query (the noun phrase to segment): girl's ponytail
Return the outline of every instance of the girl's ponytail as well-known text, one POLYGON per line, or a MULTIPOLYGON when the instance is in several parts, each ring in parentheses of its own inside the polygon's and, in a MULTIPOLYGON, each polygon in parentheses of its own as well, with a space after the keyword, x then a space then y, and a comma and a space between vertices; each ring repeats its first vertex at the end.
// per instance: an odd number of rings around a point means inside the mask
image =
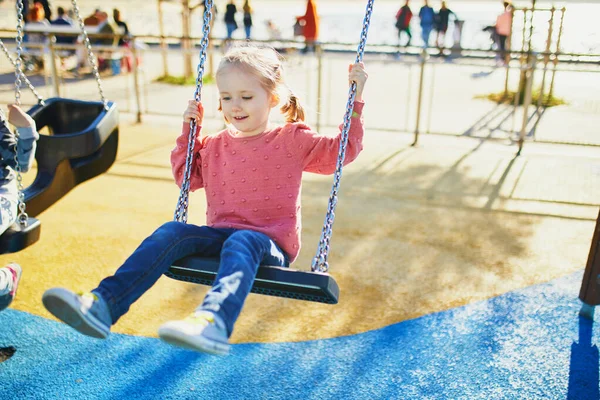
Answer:
POLYGON ((304 121, 305 115, 304 108, 300 104, 298 99, 293 92, 290 92, 287 102, 280 108, 282 114, 284 114, 286 118, 286 122, 294 123, 300 121, 304 121))

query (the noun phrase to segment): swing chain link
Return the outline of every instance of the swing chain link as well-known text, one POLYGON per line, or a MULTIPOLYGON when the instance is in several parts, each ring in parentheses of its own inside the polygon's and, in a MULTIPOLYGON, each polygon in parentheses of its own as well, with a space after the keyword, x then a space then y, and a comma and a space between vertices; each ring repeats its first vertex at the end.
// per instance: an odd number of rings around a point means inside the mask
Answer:
POLYGON ((93 68, 93 72, 105 111, 109 109, 107 100, 104 93, 101 80, 99 73, 98 67, 93 53, 91 45, 85 26, 84 22, 80 14, 80 11, 76 0, 72 0, 73 10, 79 23, 79 27, 83 36, 85 46, 87 51, 88 61, 93 68))
MULTIPOLYGON (((27 77, 22 72, 21 77, 38 100, 38 104, 45 105, 44 98, 40 95, 27 77)), ((17 68, 17 64, 10 54, 11 53, 0 38, 0 47, 2 51, 6 56, 9 60, 15 69, 17 68)))
MULTIPOLYGON (((349 96, 346 109, 340 143, 339 150, 334 179, 329 199, 327 212, 317 252, 311 264, 311 271, 316 272, 327 273, 329 269, 328 258, 334 220, 342 174, 342 169, 345 157, 348 139, 348 135, 350 127, 356 93, 356 83, 352 82, 349 91, 349 96)), ((373 7, 374 0, 368 0, 366 11, 357 52, 356 63, 361 62, 363 58, 373 7)))
MULTIPOLYGON (((15 72, 15 104, 19 107, 21 104, 21 77, 25 77, 22 68, 22 50, 24 23, 23 14, 23 0, 16 0, 17 20, 17 25, 16 48, 17 48, 15 72)), ((18 148, 20 141, 18 130, 15 130, 15 146, 14 159, 18 193, 18 200, 17 221, 23 226, 27 226, 28 216, 26 212, 26 205, 24 200, 24 196, 22 180, 21 167, 18 158, 18 148)))
MULTIPOLYGON (((185 169, 178 201, 174 216, 174 221, 187 223, 189 200, 190 182, 192 166, 194 159, 194 150, 197 133, 197 126, 196 122, 193 118, 190 123, 185 169)), ((203 83, 203 77, 205 66, 207 49, 209 40, 210 24, 212 17, 212 12, 213 0, 205 0, 205 9, 203 19, 203 37, 200 44, 200 57, 197 69, 196 86, 194 97, 197 102, 201 102, 201 91, 203 83)))

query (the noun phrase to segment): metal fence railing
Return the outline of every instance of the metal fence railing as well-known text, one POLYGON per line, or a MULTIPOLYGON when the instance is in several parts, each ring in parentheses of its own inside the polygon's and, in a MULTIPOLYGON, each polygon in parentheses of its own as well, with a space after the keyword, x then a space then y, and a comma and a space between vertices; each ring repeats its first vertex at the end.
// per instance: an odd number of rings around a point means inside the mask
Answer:
MULTIPOLYGON (((396 53, 397 49, 381 49, 367 53, 364 62, 368 64, 369 80, 365 95, 368 106, 364 111, 370 128, 415 134, 415 143, 422 134, 441 134, 476 137, 519 143, 530 141, 600 145, 600 135, 596 128, 600 122, 600 102, 593 96, 600 91, 600 68, 595 64, 552 62, 559 59, 557 55, 534 54, 523 64, 515 58, 505 67, 497 67, 491 52, 481 52, 481 57, 439 57, 435 49, 432 56, 415 53, 396 53), (516 89, 520 82, 525 89, 524 104, 508 103, 499 104, 486 99, 487 95, 516 89), (542 87, 545 95, 551 90, 556 97, 564 99, 568 104, 549 108, 533 100, 542 87)), ((193 86, 180 86, 156 82, 167 71, 172 75, 184 75, 186 55, 180 48, 173 46, 151 46, 126 47, 94 46, 94 51, 107 67, 103 74, 105 96, 119 104, 121 111, 134 113, 140 121, 144 114, 180 115, 193 91, 193 86), (122 69, 123 59, 128 59, 132 70, 122 69), (119 68, 111 69, 117 62, 119 68)), ((319 129, 338 125, 343 115, 347 89, 347 65, 352 62, 351 46, 322 44, 318 51, 308 54, 301 53, 302 42, 281 42, 269 43, 279 49, 284 57, 288 82, 307 109, 307 122, 319 129)), ((45 68, 29 77, 45 97, 60 96, 96 100, 95 84, 84 68, 80 73, 68 65, 78 64, 78 53, 82 49, 76 45, 59 45, 50 40, 43 44, 27 44, 24 55, 42 57, 45 68)), ((207 118, 221 118, 217 109, 218 95, 215 85, 208 83, 202 87, 207 118)), ((216 40, 210 51, 208 76, 214 71, 222 53, 222 42, 216 40)), ((11 85, 3 85, 9 90, 0 90, 0 102, 11 102, 11 85)), ((23 95, 24 104, 37 102, 33 95, 23 95)), ((12 76, 4 74, 0 84, 9 84, 12 76)), ((197 58, 196 49, 188 51, 193 63, 197 58)), ((13 43, 7 42, 8 51, 14 51, 13 43)), ((273 113, 275 121, 281 120, 277 113, 273 113)))

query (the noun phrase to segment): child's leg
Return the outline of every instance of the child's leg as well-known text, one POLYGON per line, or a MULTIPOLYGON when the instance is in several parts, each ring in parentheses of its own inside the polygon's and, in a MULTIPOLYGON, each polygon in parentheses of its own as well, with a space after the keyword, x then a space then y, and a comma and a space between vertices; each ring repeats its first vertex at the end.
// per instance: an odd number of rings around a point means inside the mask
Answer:
POLYGON ((212 289, 208 293, 198 310, 210 311, 216 314, 223 322, 227 331, 227 335, 231 336, 235 322, 252 287, 258 268, 261 264, 280 266, 289 266, 286 256, 273 241, 266 235, 258 232, 247 230, 241 230, 232 234, 225 242, 221 251, 219 271, 212 289))
POLYGON ((209 257, 218 255, 225 240, 231 231, 214 229, 209 227, 190 225, 177 222, 168 222, 156 230, 151 236, 147 238, 112 276, 104 279, 97 288, 90 293, 79 295, 65 289, 59 288, 50 289, 44 293, 43 300, 47 309, 59 319, 85 334, 96 337, 103 338, 107 336, 111 325, 117 322, 120 317, 128 311, 130 306, 160 278, 176 260, 195 253, 209 257))
POLYGON ((8 294, 12 289, 13 278, 13 274, 12 271, 7 268, 3 267, 5 268, 0 268, 0 296, 8 294))
POLYGON ((16 194, 2 194, 0 197, 0 235, 4 233, 11 225, 13 225, 17 218, 18 199, 16 194))
POLYGON ((217 257, 228 235, 219 229, 176 222, 168 222, 163 225, 144 241, 115 273, 114 275, 106 278, 92 292, 100 296, 107 302, 111 315, 113 324, 128 311, 131 305, 143 294, 154 285, 157 280, 168 270, 174 261, 193 254, 200 254, 206 257, 217 257))
POLYGON ((11 263, 0 269, 0 312, 9 306, 15 297, 22 271, 21 267, 15 263, 11 263))
POLYGON ((181 321, 170 321, 161 326, 159 330, 159 335, 164 341, 181 347, 219 355, 226 354, 229 350, 228 337, 232 334, 234 324, 254 281, 260 263, 288 267, 287 257, 267 235, 252 231, 244 230, 235 232, 224 242, 221 254, 219 272, 212 288, 207 295, 203 303, 192 315, 181 321))

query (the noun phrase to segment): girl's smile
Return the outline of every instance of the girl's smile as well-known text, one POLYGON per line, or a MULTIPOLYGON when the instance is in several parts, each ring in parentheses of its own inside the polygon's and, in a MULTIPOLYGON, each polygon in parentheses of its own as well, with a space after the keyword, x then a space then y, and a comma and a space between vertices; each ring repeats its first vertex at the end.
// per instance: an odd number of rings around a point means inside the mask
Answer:
POLYGON ((217 84, 220 94, 221 107, 225 118, 239 131, 239 136, 252 136, 257 135, 265 131, 269 125, 269 117, 271 109, 277 104, 276 97, 268 92, 263 86, 260 80, 257 76, 238 66, 232 65, 224 68, 217 76, 217 84))

